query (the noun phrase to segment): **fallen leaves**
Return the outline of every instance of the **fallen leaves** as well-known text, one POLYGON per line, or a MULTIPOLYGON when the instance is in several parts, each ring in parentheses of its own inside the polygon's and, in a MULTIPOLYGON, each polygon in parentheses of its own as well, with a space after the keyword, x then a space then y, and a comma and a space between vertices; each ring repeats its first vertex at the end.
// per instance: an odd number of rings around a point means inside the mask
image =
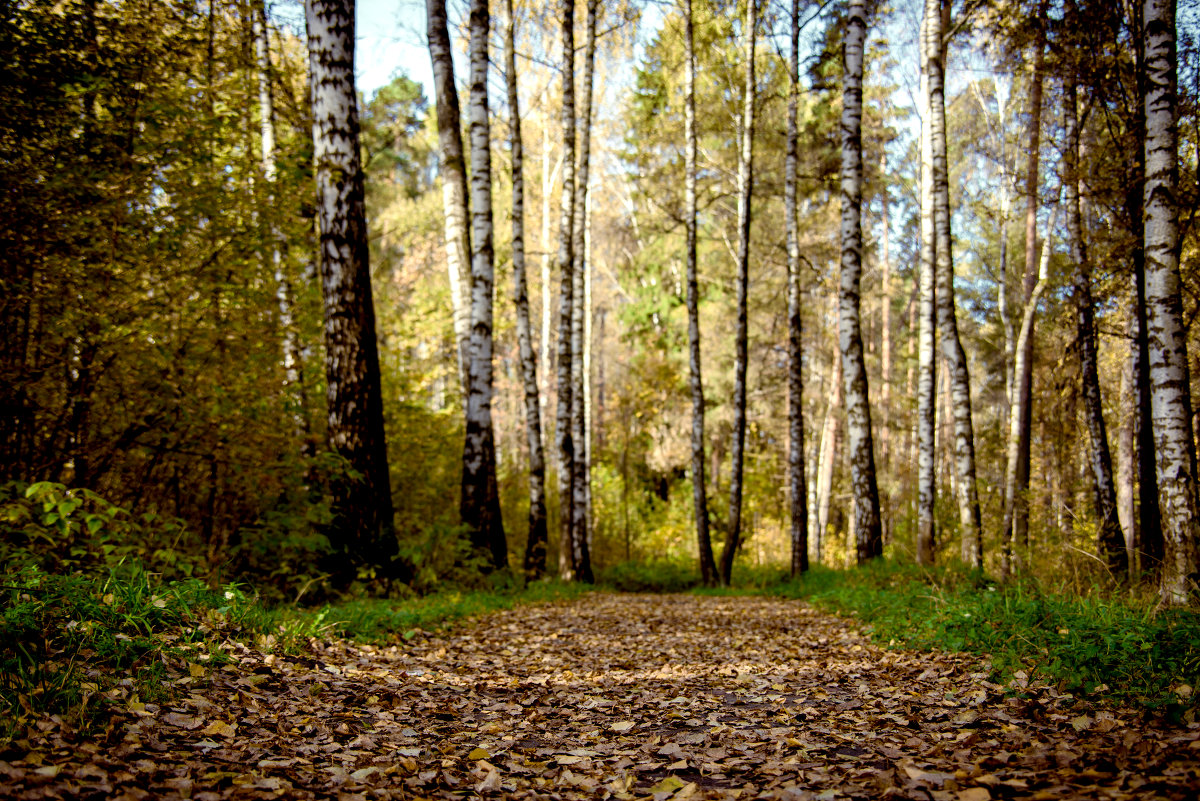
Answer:
POLYGON ((880 651, 844 621, 795 602, 764 599, 593 595, 577 602, 524 608, 491 615, 442 639, 415 637, 403 647, 352 646, 343 642, 316 642, 307 657, 266 655, 232 642, 228 647, 229 664, 196 672, 181 664, 172 679, 177 693, 164 705, 121 697, 107 725, 85 736, 54 720, 42 721, 0 755, 0 796, 108 798, 423 798, 502 797, 639 800, 896 798, 955 801, 1025 798, 1194 798, 1200 791, 1200 732, 1196 727, 1155 729, 1129 710, 1091 707, 1021 674, 1010 689, 989 682, 987 671, 965 657, 880 651))

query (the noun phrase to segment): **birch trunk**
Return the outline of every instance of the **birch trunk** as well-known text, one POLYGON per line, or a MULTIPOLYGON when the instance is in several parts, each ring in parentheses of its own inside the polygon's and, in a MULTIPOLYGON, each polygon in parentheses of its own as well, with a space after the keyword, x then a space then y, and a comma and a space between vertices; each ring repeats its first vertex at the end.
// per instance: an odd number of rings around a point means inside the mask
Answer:
POLYGON ((558 477, 559 481, 560 517, 559 572, 562 580, 572 580, 576 575, 573 483, 575 450, 572 434, 572 354, 571 334, 574 294, 572 229, 574 213, 575 187, 574 4, 574 0, 563 0, 562 21, 562 79, 563 83, 562 114, 563 149, 562 160, 563 179, 558 249, 558 262, 560 273, 560 304, 557 358, 557 393, 556 444, 559 455, 558 477))
MULTIPOLYGON (((888 194, 887 156, 886 152, 881 156, 880 169, 880 178, 883 188, 880 196, 881 208, 881 229, 880 256, 881 281, 880 356, 880 459, 886 482, 891 485, 889 470, 891 459, 892 414, 891 409, 892 357, 892 274, 890 258, 890 200, 888 194)), ((889 490, 884 492, 885 497, 891 494, 889 490)), ((889 504, 884 499, 883 503, 885 507, 889 504)))
POLYGON ((597 0, 587 0, 583 72, 581 79, 581 94, 577 116, 579 122, 578 159, 575 181, 575 195, 572 225, 572 291, 574 302, 572 306, 570 332, 571 358, 571 398, 570 420, 574 454, 572 481, 572 502, 574 559, 578 578, 588 583, 593 581, 588 544, 590 523, 587 514, 587 494, 586 455, 588 434, 585 423, 584 335, 585 273, 591 266, 585 263, 586 216, 589 162, 597 0))
POLYGON ((506 10, 509 22, 505 39, 505 71, 510 115, 512 174, 512 247, 514 298, 517 321, 517 334, 524 395, 526 435, 529 452, 529 516, 524 568, 527 578, 540 578, 546 570, 547 523, 545 496, 545 461, 541 429, 541 412, 536 357, 532 342, 524 240, 525 213, 524 207, 523 148, 517 75, 515 65, 515 33, 516 23, 512 0, 506 0, 506 10))
MULTIPOLYGON (((1134 339, 1130 354, 1130 366, 1135 402, 1134 429, 1138 501, 1138 517, 1135 546, 1142 571, 1148 575, 1157 573, 1161 567, 1164 554, 1163 534, 1156 467, 1149 368, 1145 274, 1144 225, 1144 193, 1146 181, 1145 149, 1139 146, 1130 155, 1132 173, 1125 199, 1126 212, 1133 241, 1131 256, 1134 287, 1132 326, 1134 339)), ((1134 32, 1132 53, 1134 60, 1137 96, 1131 126, 1143 141, 1145 136, 1147 80, 1143 36, 1143 7, 1138 1, 1128 4, 1130 30, 1134 32)))
POLYGON ((343 579, 352 579, 357 564, 380 566, 390 575, 396 548, 383 416, 381 385, 368 257, 368 245, 354 75, 354 0, 305 0, 310 64, 314 151, 325 340, 329 447, 362 477, 354 481, 343 475, 333 483, 335 522, 334 546, 341 555, 343 579))
MULTIPOLYGON (((1028 541, 1028 498, 1030 482, 1030 425, 1033 353, 1034 338, 1032 329, 1029 335, 1020 339, 1017 346, 1026 349, 1017 354, 1014 364, 1014 394, 1018 396, 1013 401, 1014 411, 1020 409, 1016 428, 1010 427, 1010 432, 1017 437, 1017 459, 1015 481, 1011 488, 1015 497, 1005 496, 1005 516, 1001 539, 1025 546, 1028 541), (1017 363, 1021 364, 1024 374, 1015 368, 1017 363)), ((1046 0, 1042 0, 1038 14, 1038 31, 1032 68, 1029 125, 1027 137, 1028 157, 1026 175, 1025 266, 1023 285, 1024 303, 1028 306, 1038 279, 1036 221, 1038 202, 1040 137, 1044 71, 1046 0)))
POLYGON ((468 370, 471 329, 470 314, 472 249, 470 240, 467 178, 461 130, 461 116, 453 65, 453 52, 448 30, 445 0, 426 0, 428 42, 431 60, 438 125, 440 171, 443 185, 444 233, 446 246, 447 266, 457 350, 460 385, 463 400, 468 401, 468 370))
POLYGON ((469 16, 470 40, 470 95, 468 111, 471 148, 472 265, 471 274, 471 332, 465 438, 464 442, 461 509, 463 522, 469 529, 473 546, 479 551, 490 551, 493 566, 498 569, 507 568, 507 548, 499 501, 492 413, 493 391, 493 309, 494 269, 490 133, 487 80, 489 63, 488 40, 490 23, 487 0, 471 0, 469 16))
POLYGON ((1196 454, 1191 429, 1191 406, 1186 334, 1183 324, 1179 262, 1178 177, 1175 0, 1145 0, 1143 23, 1147 88, 1145 100, 1145 272, 1149 366, 1157 472, 1165 549, 1160 589, 1162 600, 1169 604, 1185 604, 1196 587, 1198 530, 1196 487, 1196 454))
POLYGON ((929 14, 924 14, 921 25, 921 87, 919 98, 921 118, 920 223, 918 336, 918 407, 916 425, 917 432, 918 492, 916 562, 922 565, 931 565, 935 559, 936 537, 934 510, 936 496, 936 299, 936 247, 933 206, 934 182, 928 66, 926 55, 929 49, 929 14))
POLYGON ((695 68, 693 0, 686 0, 685 13, 686 80, 685 89, 685 172, 687 304, 689 351, 689 382, 692 404, 691 453, 694 513, 701 575, 704 586, 716 586, 718 578, 711 542, 707 497, 705 462, 705 402, 703 392, 699 319, 699 295, 697 277, 697 141, 695 121, 695 68))
POLYGON ((946 50, 944 35, 942 0, 925 0, 929 28, 926 44, 929 49, 927 54, 934 192, 933 204, 936 264, 936 300, 938 324, 942 334, 942 348, 947 367, 947 375, 954 425, 954 456, 957 476, 956 493, 962 542, 962 559, 974 568, 982 569, 983 550, 981 516, 977 487, 974 438, 967 359, 958 332, 954 290, 954 274, 949 196, 945 109, 944 61, 946 50))
POLYGON ((748 360, 748 279, 753 171, 753 156, 754 104, 756 92, 755 67, 755 52, 757 25, 757 0, 748 0, 745 25, 745 80, 743 104, 742 136, 738 176, 738 214, 739 240, 737 256, 737 309, 738 317, 735 348, 734 410, 729 519, 720 566, 721 583, 730 584, 733 562, 740 542, 746 421, 746 388, 748 360))
POLYGON ((858 564, 882 554, 882 537, 877 482, 874 459, 868 381, 863 349, 860 313, 860 290, 862 267, 861 211, 863 175, 861 134, 863 65, 866 28, 864 0, 850 0, 844 49, 841 188, 842 192, 840 293, 839 298, 839 338, 844 376, 849 456, 854 510, 854 537, 858 564))
MULTIPOLYGON (((791 40, 785 176, 785 219, 788 263, 788 332, 789 354, 788 405, 789 439, 788 468, 791 538, 791 575, 796 576, 809 570, 808 543, 808 518, 804 452, 802 346, 801 272, 798 230, 797 187, 798 146, 799 46, 799 0, 792 0, 790 23, 791 40)), ((692 226, 689 230, 690 265, 689 280, 694 285, 695 233, 695 141, 693 128, 689 134, 689 212, 692 226)), ((689 124, 694 116, 694 91, 691 84, 692 66, 689 62, 689 124)), ((699 383, 699 352, 697 343, 695 350, 695 384, 699 383)), ((688 30, 689 58, 691 63, 691 24, 689 15, 688 30)), ((889 302, 885 288, 885 310, 889 302)), ((699 388, 694 386, 694 396, 699 388)))
POLYGON ((815 529, 812 537, 817 561, 822 562, 823 546, 828 530, 833 478, 837 460, 838 447, 840 436, 840 417, 844 399, 844 375, 840 363, 841 358, 839 350, 833 356, 831 366, 831 375, 833 386, 823 425, 818 456, 818 474, 816 484, 816 512, 815 529))
MULTIPOLYGON (((303 381, 303 355, 295 318, 295 301, 293 287, 285 265, 284 255, 286 244, 281 235, 272 212, 267 211, 267 237, 270 243, 270 264, 276 287, 276 299, 282 336, 282 359, 286 381, 285 386, 293 394, 297 406, 294 415, 297 436, 302 444, 302 451, 309 451, 311 428, 309 423, 307 391, 303 381)), ((271 85, 271 65, 266 10, 261 0, 251 8, 252 22, 252 33, 255 45, 260 121, 260 159, 263 176, 268 191, 267 205, 270 210, 276 207, 275 187, 277 172, 275 115, 271 85)))
POLYGON ((1018 383, 1014 388, 1014 406, 1011 414, 1006 460, 1001 574, 1004 579, 1011 577, 1020 566, 1020 559, 1015 547, 1027 544, 1017 539, 1014 518, 1018 504, 1027 504, 1027 491, 1020 488, 1021 435, 1019 429, 1024 419, 1027 429, 1030 416, 1026 404, 1031 396, 1030 385, 1032 372, 1026 360, 1032 352, 1029 342, 1033 335, 1036 308, 1047 282, 1052 233, 1057 220, 1058 208, 1052 213, 1046 229, 1036 281, 1026 303, 1016 344, 1016 361, 1013 369, 1018 383))
MULTIPOLYGON (((1095 484, 1098 522, 1097 537, 1097 552, 1106 562, 1113 575, 1124 576, 1128 567, 1126 550, 1117 512, 1117 498, 1100 388, 1097 346, 1091 283, 1091 271, 1083 238, 1083 219, 1080 192, 1080 123, 1077 110, 1078 92, 1074 77, 1068 76, 1064 94, 1065 106, 1064 120, 1066 131, 1065 153, 1067 221, 1070 256, 1074 266, 1073 279, 1082 390, 1090 441, 1088 456, 1095 484)), ((1075 6, 1071 3, 1069 13, 1073 14, 1075 6)))

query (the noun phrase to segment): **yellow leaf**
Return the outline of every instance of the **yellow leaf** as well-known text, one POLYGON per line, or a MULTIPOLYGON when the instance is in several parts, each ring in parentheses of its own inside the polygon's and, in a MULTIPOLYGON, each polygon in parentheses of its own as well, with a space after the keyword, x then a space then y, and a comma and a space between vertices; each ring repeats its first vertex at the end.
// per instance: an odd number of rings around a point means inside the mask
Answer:
POLYGON ((205 669, 202 665, 195 663, 190 663, 188 667, 190 676, 195 677, 201 677, 206 673, 205 669))
POLYGON ((53 778, 57 776, 61 769, 59 765, 46 765, 35 769, 34 773, 38 775, 53 778))
POLYGON ((621 732, 626 732, 633 728, 637 724, 633 721, 621 721, 616 723, 615 723, 610 727, 612 731, 621 732))
POLYGON ((227 723, 219 720, 214 720, 203 730, 202 734, 207 735, 215 735, 228 738, 233 737, 236 733, 236 726, 227 723))
POLYGON ((673 793, 685 786, 685 782, 673 775, 666 777, 661 781, 650 788, 648 792, 652 794, 662 792, 669 792, 673 793))
POLYGON ((988 790, 983 787, 974 787, 958 791, 957 796, 958 801, 990 801, 991 796, 988 790))
POLYGON ((667 766, 667 770, 686 770, 688 767, 688 763, 686 759, 681 759, 667 766))
POLYGON ((477 747, 468 754, 468 759, 473 760, 484 760, 488 759, 492 756, 485 748, 477 747))

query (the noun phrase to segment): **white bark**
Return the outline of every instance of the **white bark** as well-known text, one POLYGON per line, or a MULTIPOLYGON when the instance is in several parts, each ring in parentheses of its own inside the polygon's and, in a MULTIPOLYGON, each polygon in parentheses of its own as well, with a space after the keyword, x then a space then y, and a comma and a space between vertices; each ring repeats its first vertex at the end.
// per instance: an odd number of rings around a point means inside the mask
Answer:
POLYGON ((844 377, 849 457, 855 522, 853 534, 859 565, 882 554, 882 535, 874 457, 868 382, 862 341, 860 308, 862 261, 862 238, 861 215, 863 174, 861 133, 863 64, 866 27, 864 0, 850 0, 844 48, 841 187, 842 195, 839 339, 844 377))
POLYGON ((1186 334, 1183 324, 1179 262, 1177 103, 1175 0, 1145 0, 1143 17, 1147 87, 1145 102, 1146 133, 1145 150, 1146 182, 1144 191, 1145 225, 1145 276, 1152 410, 1164 547, 1161 594, 1164 603, 1185 604, 1196 588, 1198 568, 1197 543, 1200 538, 1197 516, 1195 448, 1190 425, 1191 406, 1186 334))

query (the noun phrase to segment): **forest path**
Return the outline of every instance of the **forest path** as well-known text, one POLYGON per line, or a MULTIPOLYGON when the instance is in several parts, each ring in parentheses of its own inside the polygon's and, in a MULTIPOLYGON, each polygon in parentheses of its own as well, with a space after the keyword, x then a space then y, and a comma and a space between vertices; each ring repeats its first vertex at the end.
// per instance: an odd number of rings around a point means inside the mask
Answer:
POLYGON ((40 767, 0 761, 0 795, 7 797, 164 798, 435 798, 491 797, 588 798, 902 798, 967 801, 995 798, 1195 798, 1200 796, 1200 732, 1195 729, 1147 730, 1136 712, 1086 711, 1048 687, 1027 687, 1022 698, 1011 698, 967 657, 890 652, 873 645, 848 622, 796 601, 741 597, 618 595, 594 593, 573 601, 493 613, 443 635, 388 649, 327 642, 311 658, 273 657, 235 647, 235 662, 203 677, 182 676, 186 691, 168 707, 146 706, 114 719, 105 742, 59 742, 41 750, 40 767))

